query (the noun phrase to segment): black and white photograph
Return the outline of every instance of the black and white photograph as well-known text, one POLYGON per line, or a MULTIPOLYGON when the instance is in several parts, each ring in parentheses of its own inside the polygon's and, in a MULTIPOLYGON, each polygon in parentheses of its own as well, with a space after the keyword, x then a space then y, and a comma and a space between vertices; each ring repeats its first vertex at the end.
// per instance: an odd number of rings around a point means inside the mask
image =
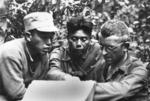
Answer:
POLYGON ((150 23, 150 0, 0 0, 0 101, 150 101, 150 23))

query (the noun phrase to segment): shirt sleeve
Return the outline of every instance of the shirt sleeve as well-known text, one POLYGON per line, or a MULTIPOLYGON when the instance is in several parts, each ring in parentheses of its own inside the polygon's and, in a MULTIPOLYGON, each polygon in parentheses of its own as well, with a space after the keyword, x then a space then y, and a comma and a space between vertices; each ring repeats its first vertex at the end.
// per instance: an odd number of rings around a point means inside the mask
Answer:
POLYGON ((61 70, 61 60, 60 62, 61 58, 62 52, 61 48, 56 48, 51 52, 50 59, 50 70, 48 72, 48 76, 47 77, 48 79, 57 80, 67 80, 65 79, 70 78, 73 77, 69 74, 65 73, 61 70))
POLYGON ((22 71, 22 65, 20 59, 19 59, 11 54, 11 56, 10 56, 6 54, 10 54, 6 52, 7 53, 3 53, 3 56, 1 53, 0 62, 0 77, 3 88, 8 98, 10 98, 12 100, 17 100, 22 99, 23 96, 26 90, 24 83, 22 71))
POLYGON ((147 72, 146 68, 147 64, 143 64, 145 65, 140 65, 136 67, 134 67, 128 75, 124 76, 124 78, 122 80, 118 81, 114 81, 103 83, 97 83, 96 86, 95 92, 94 101, 99 101, 103 100, 108 101, 116 101, 123 98, 127 98, 134 95, 140 91, 143 87, 144 86, 143 84, 145 81, 147 77, 147 72))

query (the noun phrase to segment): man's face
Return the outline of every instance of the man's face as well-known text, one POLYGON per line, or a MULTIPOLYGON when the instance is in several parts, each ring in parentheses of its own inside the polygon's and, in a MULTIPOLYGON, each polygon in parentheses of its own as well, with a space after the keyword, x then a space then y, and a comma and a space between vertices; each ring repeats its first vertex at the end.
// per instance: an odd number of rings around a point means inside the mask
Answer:
POLYGON ((106 38, 104 38, 104 40, 102 42, 102 48, 103 46, 102 52, 106 61, 107 64, 114 65, 118 64, 123 57, 124 55, 123 48, 125 48, 120 45, 123 44, 119 41, 119 37, 118 37, 114 35, 113 35, 111 36, 110 36, 106 38))
POLYGON ((54 34, 53 32, 44 32, 34 31, 32 34, 31 41, 29 42, 33 45, 31 46, 34 46, 35 50, 35 52, 42 54, 44 54, 50 51, 52 47, 52 38, 54 34))
POLYGON ((72 35, 69 37, 69 43, 70 47, 75 53, 80 54, 84 51, 83 50, 87 48, 90 41, 90 37, 82 30, 79 30, 77 31, 72 35))
POLYGON ((7 22, 5 17, 0 17, 0 45, 3 44, 6 36, 7 22))

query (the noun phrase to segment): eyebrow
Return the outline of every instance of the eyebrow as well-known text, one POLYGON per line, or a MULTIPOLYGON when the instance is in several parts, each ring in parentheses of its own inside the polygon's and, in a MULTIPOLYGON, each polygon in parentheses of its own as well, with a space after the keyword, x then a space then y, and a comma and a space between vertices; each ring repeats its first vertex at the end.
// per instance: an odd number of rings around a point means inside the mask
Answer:
POLYGON ((71 37, 82 38, 88 38, 88 36, 73 36, 71 37))
POLYGON ((116 44, 111 44, 113 43, 108 44, 105 42, 101 43, 102 46, 107 47, 118 47, 121 43, 116 42, 116 44))
POLYGON ((107 44, 102 44, 102 46, 107 47, 115 47, 115 46, 107 44))

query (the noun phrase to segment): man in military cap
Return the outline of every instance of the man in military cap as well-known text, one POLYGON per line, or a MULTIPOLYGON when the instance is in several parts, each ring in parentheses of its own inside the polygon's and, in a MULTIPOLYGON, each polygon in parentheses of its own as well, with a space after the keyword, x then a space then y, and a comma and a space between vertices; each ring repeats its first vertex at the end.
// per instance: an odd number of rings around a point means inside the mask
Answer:
POLYGON ((60 71, 55 74, 55 73, 51 72, 49 72, 53 74, 49 74, 47 73, 51 70, 49 66, 49 53, 52 47, 52 39, 54 34, 57 29, 54 25, 52 16, 50 13, 44 12, 35 12, 29 14, 24 17, 25 33, 26 31, 25 38, 21 38, 10 41, 1 45, 0 48, 0 101, 14 101, 22 99, 25 93, 28 86, 32 81, 33 80, 46 80, 50 79, 50 75, 57 76, 56 78, 59 80, 64 80, 69 79, 73 76, 71 76, 60 71), (60 74, 59 75, 59 76, 56 75, 60 74))

